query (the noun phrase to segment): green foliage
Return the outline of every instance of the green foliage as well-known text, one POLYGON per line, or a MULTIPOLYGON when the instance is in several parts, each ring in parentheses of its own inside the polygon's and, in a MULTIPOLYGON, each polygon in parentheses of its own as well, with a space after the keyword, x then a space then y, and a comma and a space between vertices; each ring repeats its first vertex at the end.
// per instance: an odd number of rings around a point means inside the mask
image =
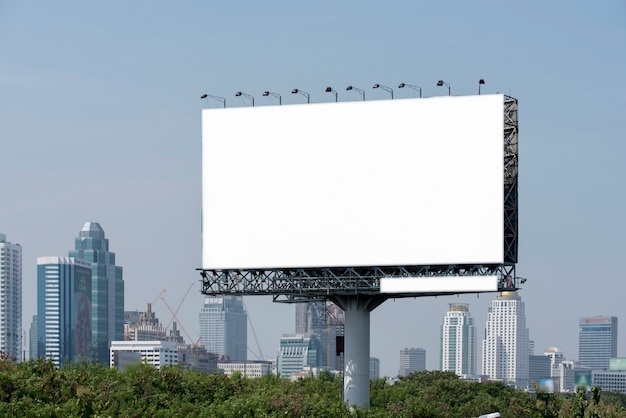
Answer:
POLYGON ((382 379, 371 381, 371 409, 350 411, 342 400, 343 380, 329 373, 323 373, 317 378, 292 382, 270 374, 259 379, 249 379, 238 374, 230 378, 220 374, 203 374, 174 367, 163 367, 160 371, 145 364, 136 365, 122 372, 86 360, 65 365, 58 371, 50 361, 39 360, 19 363, 6 359, 0 361, 0 416, 90 417, 94 416, 155 417, 345 417, 476 417, 490 412, 501 411, 508 417, 626 417, 624 410, 626 395, 593 392, 588 402, 584 390, 569 400, 558 395, 539 393, 535 396, 494 382, 472 383, 461 381, 453 374, 445 372, 421 372, 402 378, 392 386, 382 379))

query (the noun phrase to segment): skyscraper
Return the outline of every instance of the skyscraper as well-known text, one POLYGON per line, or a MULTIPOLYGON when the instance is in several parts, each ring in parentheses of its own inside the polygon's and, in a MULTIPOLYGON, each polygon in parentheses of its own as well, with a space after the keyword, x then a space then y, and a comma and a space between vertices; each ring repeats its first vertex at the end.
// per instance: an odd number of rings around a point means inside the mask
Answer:
POLYGON ((241 296, 212 296, 204 298, 204 305, 199 315, 201 343, 210 353, 221 355, 227 355, 231 361, 247 361, 247 314, 243 305, 243 300, 241 296))
POLYGON ((519 388, 527 388, 529 384, 529 332, 526 326, 525 305, 516 291, 504 291, 493 302, 488 311, 485 336, 482 347, 482 374, 489 376, 491 380, 497 380, 509 385, 514 385, 519 388))
POLYGON ((295 332, 311 338, 312 343, 316 345, 317 353, 318 357, 316 366, 332 369, 336 369, 336 350, 335 343, 337 332, 337 328, 332 322, 327 309, 327 303, 331 304, 331 302, 321 301, 314 301, 312 302, 300 303, 296 304, 296 321, 295 332))
POLYGON ((398 374, 400 376, 406 376, 412 373, 426 370, 425 369, 426 359, 426 351, 421 348, 403 348, 400 352, 400 368, 398 374))
POLYGON ((609 370, 610 357, 617 357, 617 317, 609 316, 597 316, 580 318, 579 327, 579 360, 581 364, 594 370, 609 370))
POLYGON ((37 356, 49 359, 58 367, 64 363, 74 361, 83 356, 90 358, 92 354, 92 337, 91 298, 92 294, 91 263, 78 259, 67 257, 38 257, 37 262, 37 332, 38 344, 37 356))
POLYGON ((86 222, 80 231, 79 236, 75 240, 75 249, 69 252, 70 257, 83 259, 91 263, 92 294, 91 298, 92 304, 92 332, 93 354, 100 363, 109 364, 109 350, 110 342, 124 340, 124 287, 122 267, 115 266, 115 253, 109 251, 109 242, 100 224, 92 222, 86 222))
POLYGON ((19 361, 22 359, 22 249, 20 245, 7 242, 5 234, 0 234, 0 306, 3 306, 0 310, 0 351, 14 358, 19 361))
POLYGON ((471 375, 476 374, 476 331, 474 323, 474 319, 470 316, 468 304, 458 303, 450 303, 449 309, 444 318, 441 328, 441 362, 440 366, 442 371, 451 371, 459 375, 471 375))
POLYGON ((29 360, 33 360, 38 358, 38 343, 37 330, 38 326, 37 315, 33 315, 32 320, 29 331, 29 360))

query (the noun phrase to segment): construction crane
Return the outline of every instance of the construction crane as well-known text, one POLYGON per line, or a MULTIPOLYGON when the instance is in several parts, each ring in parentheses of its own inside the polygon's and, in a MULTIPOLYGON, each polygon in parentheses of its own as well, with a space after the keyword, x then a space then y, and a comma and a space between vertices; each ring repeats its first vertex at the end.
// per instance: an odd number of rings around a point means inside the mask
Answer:
MULTIPOLYGON (((178 313, 185 300, 194 284, 193 282, 192 282, 187 289, 184 295, 173 313, 173 316, 165 327, 165 329, 169 329, 174 319, 178 313)), ((176 320, 180 323, 178 319, 176 320)))
POLYGON ((176 316, 176 313, 172 309, 165 299, 161 297, 162 302, 163 301, 167 308, 169 310, 173 317, 174 320, 175 318, 178 324, 179 324, 181 329, 184 333, 190 343, 194 344, 194 346, 197 346, 197 344, 200 340, 200 339, 195 343, 193 343, 193 339, 186 330, 180 321, 176 316))
MULTIPOLYGON (((261 347, 255 331, 255 329, 251 320, 251 316, 247 314, 246 317, 247 315, 248 322, 252 331, 260 356, 255 353, 255 352, 251 350, 249 346, 247 347, 250 352, 256 357, 260 360, 264 360, 265 359, 263 355, 261 347)), ((242 299, 243 306, 246 312, 248 312, 248 309, 243 298, 242 299)))

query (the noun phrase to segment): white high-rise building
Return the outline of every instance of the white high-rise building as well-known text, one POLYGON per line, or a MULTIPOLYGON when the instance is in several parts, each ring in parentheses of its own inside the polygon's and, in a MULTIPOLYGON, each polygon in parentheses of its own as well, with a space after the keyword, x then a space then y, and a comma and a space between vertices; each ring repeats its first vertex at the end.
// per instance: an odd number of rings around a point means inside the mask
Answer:
POLYGON ((526 326, 525 305, 516 291, 504 291, 493 301, 487 316, 485 337, 482 347, 482 375, 488 375, 491 380, 501 381, 508 385, 513 385, 519 388, 527 388, 529 384, 529 332, 526 326))
POLYGON ((0 234, 0 306, 3 306, 0 310, 0 351, 20 361, 22 360, 22 251, 21 245, 7 242, 5 234, 0 234))
POLYGON ((468 304, 458 303, 450 303, 449 309, 444 318, 441 328, 441 346, 440 367, 442 371, 450 371, 460 375, 472 375, 476 374, 476 329, 474 323, 474 319, 470 316, 468 304))
POLYGON ((551 369, 551 377, 559 380, 560 374, 560 366, 564 359, 564 353, 557 347, 549 347, 544 351, 544 355, 550 357, 551 369))
POLYGON ((244 308, 242 296, 213 296, 205 298, 203 307, 199 315, 201 344, 208 352, 228 357, 232 362, 241 362, 247 360, 247 314, 244 308))

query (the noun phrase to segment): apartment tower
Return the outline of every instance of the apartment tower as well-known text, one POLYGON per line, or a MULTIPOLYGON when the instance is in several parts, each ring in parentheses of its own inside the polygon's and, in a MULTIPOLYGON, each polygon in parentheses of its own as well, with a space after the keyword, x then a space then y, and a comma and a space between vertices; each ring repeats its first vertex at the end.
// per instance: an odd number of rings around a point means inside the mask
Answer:
POLYGON ((23 358, 22 349, 22 249, 20 245, 7 242, 5 234, 0 234, 0 346, 0 352, 20 362, 23 358))
POLYGON ((488 375, 491 380, 501 381, 506 384, 525 389, 529 387, 529 332, 526 326, 525 305, 516 291, 504 291, 493 302, 489 309, 486 324, 485 336, 482 347, 482 375, 488 375))
POLYGON ((474 319, 470 316, 468 304, 458 303, 450 303, 449 309, 444 318, 441 328, 441 362, 440 367, 442 371, 450 371, 460 375, 472 375, 476 374, 476 329, 474 323, 474 319))

